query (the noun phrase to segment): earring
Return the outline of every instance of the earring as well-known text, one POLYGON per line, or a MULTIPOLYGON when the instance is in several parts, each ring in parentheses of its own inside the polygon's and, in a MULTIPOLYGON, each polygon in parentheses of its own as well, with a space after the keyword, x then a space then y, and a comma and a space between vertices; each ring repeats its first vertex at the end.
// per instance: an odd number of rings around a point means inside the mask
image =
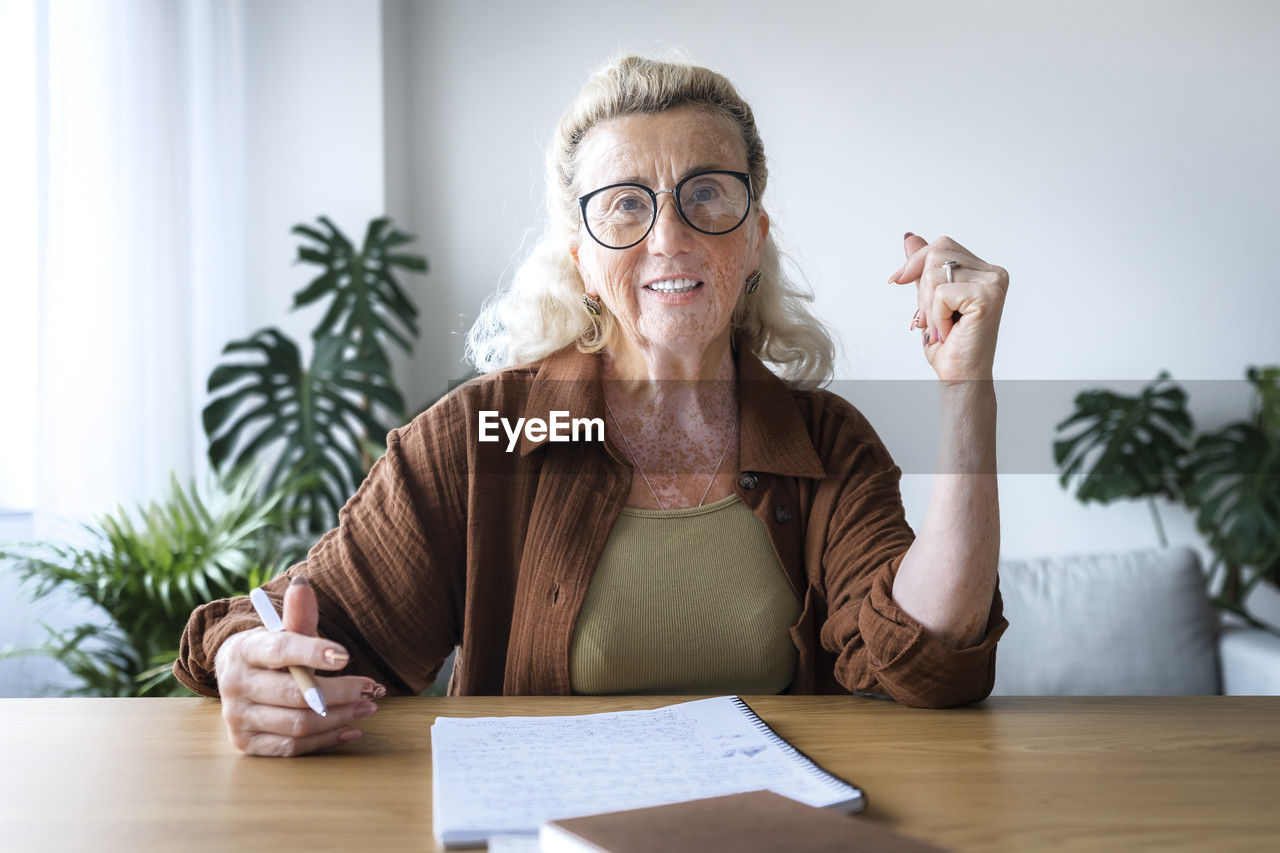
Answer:
POLYGON ((746 283, 745 292, 748 294, 754 293, 759 285, 761 277, 761 271, 757 270, 747 278, 746 283))
POLYGON ((601 312, 601 304, 595 299, 588 294, 584 293, 582 297, 582 302, 587 312, 592 316, 599 316, 601 312))

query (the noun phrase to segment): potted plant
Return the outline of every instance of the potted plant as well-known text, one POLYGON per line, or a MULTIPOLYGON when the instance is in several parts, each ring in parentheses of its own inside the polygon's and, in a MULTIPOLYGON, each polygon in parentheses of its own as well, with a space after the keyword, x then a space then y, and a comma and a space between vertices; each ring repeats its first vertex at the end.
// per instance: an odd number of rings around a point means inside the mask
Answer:
POLYGON ((184 487, 174 477, 166 497, 130 511, 119 508, 84 526, 87 545, 55 543, 9 546, 0 551, 0 560, 11 561, 37 601, 61 589, 99 607, 108 618, 107 625, 95 620, 57 631, 44 625, 48 636, 42 645, 5 649, 0 658, 31 655, 48 656, 64 665, 79 682, 71 695, 114 696, 190 695, 170 673, 179 638, 192 609, 215 598, 242 595, 305 555, 306 542, 285 533, 281 514, 284 492, 261 493, 254 473, 245 470, 229 477, 211 476, 203 490, 192 483, 184 487))
POLYGON ((1280 586, 1280 366, 1247 369, 1246 376, 1254 391, 1250 415, 1216 430, 1195 435, 1192 419, 1186 408, 1186 393, 1163 372, 1135 397, 1094 389, 1077 395, 1073 414, 1057 425, 1054 455, 1064 489, 1074 477, 1077 497, 1083 503, 1147 498, 1162 546, 1167 544, 1154 499, 1161 496, 1182 504, 1195 513, 1197 529, 1205 536, 1214 558, 1205 578, 1214 604, 1256 626, 1280 633, 1275 626, 1265 625, 1246 610, 1246 599, 1259 582, 1280 586))
POLYGON ((71 693, 104 696, 187 694, 170 672, 179 638, 192 608, 218 598, 243 594, 302 558, 313 540, 336 524, 338 511, 385 448, 385 434, 404 420, 404 400, 392 374, 388 350, 393 345, 409 353, 418 334, 417 310, 396 277, 396 270, 426 271, 426 260, 403 250, 414 238, 394 228, 388 218, 371 220, 359 248, 323 215, 318 228, 300 224, 292 230, 304 238, 296 260, 319 267, 318 275, 294 296, 293 307, 328 305, 314 332, 311 359, 304 364, 300 347, 275 327, 229 343, 207 383, 212 399, 202 412, 210 460, 215 473, 203 490, 173 482, 165 498, 128 512, 121 508, 84 527, 89 544, 38 543, 0 548, 0 561, 11 561, 38 600, 61 588, 101 607, 109 624, 87 623, 50 634, 40 646, 4 650, 0 658, 41 653, 62 662, 81 683, 71 693))

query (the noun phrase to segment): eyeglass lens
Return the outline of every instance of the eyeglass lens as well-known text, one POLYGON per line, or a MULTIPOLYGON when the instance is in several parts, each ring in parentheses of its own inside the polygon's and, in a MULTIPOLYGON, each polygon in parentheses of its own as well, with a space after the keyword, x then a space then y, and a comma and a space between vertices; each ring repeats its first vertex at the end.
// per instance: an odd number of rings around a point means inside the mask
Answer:
MULTIPOLYGON (((709 173, 690 177, 679 185, 676 199, 678 211, 686 222, 697 230, 711 234, 722 234, 734 230, 744 220, 750 204, 749 190, 743 181, 731 174, 709 173)), ((586 223, 593 237, 606 246, 620 248, 631 246, 645 237, 655 220, 655 198, 650 190, 640 185, 624 184, 597 192, 588 199, 584 209, 586 223)))

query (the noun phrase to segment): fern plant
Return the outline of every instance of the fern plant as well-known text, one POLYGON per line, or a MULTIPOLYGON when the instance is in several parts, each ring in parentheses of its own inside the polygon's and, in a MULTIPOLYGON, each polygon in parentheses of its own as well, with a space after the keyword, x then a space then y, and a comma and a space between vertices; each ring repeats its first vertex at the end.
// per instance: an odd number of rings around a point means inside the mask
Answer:
POLYGON ((293 231, 311 241, 299 247, 297 260, 321 267, 318 276, 294 296, 294 309, 328 301, 327 309, 313 333, 314 345, 310 363, 304 367, 299 347, 278 329, 269 328, 227 345, 222 352, 229 357, 209 376, 208 389, 213 398, 203 411, 203 424, 209 440, 209 458, 215 467, 271 462, 265 485, 269 490, 299 483, 286 502, 298 532, 316 536, 336 525, 338 510, 363 479, 374 459, 385 450, 385 434, 404 421, 405 402, 394 380, 389 355, 391 345, 409 353, 418 334, 417 310, 397 280, 396 270, 426 271, 425 259, 396 250, 414 239, 394 228, 386 217, 371 221, 359 249, 326 217, 319 217, 323 230, 299 224, 293 231))
POLYGON ((127 512, 121 507, 84 526, 89 544, 82 546, 53 543, 7 546, 0 553, 0 560, 11 562, 36 601, 62 589, 100 608, 108 618, 57 631, 43 625, 48 637, 40 645, 2 650, 0 659, 34 654, 50 657, 65 666, 78 683, 71 695, 110 696, 190 695, 171 675, 180 635, 193 608, 213 599, 245 594, 305 555, 306 541, 281 532, 286 491, 278 490, 261 495, 259 477, 247 471, 226 477, 211 477, 203 490, 173 478, 167 496, 127 512))
POLYGON ((1249 418, 1192 438, 1193 424, 1186 407, 1186 393, 1163 372, 1135 398, 1097 389, 1076 396, 1076 412, 1056 426, 1059 434, 1079 426, 1078 432, 1054 442, 1054 454, 1063 488, 1075 477, 1078 500, 1106 504, 1119 499, 1147 498, 1162 545, 1168 545, 1154 504, 1157 496, 1183 503, 1196 514, 1196 524, 1215 556, 1205 580, 1216 591, 1211 600, 1221 609, 1234 613, 1254 625, 1276 631, 1250 614, 1244 603, 1258 582, 1280 586, 1280 367, 1260 368, 1250 367, 1245 374, 1255 393, 1249 418))

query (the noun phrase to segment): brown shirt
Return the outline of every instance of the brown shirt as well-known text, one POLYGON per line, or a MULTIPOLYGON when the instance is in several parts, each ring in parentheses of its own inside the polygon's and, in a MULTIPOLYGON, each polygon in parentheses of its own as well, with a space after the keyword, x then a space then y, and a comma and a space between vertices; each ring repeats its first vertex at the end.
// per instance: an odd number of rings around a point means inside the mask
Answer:
MULTIPOLYGON (((339 514, 339 526, 322 537, 304 561, 264 587, 279 607, 289 575, 304 571, 318 594, 321 634, 345 645, 352 658, 344 673, 375 677, 393 692, 418 693, 430 685, 450 651, 460 646, 450 687, 451 695, 570 694, 569 653, 577 618, 602 550, 629 494, 633 470, 612 441, 565 443, 521 438, 517 447, 478 441, 480 411, 496 411, 513 422, 517 417, 550 419, 552 411, 568 411, 572 417, 604 418, 599 358, 570 347, 532 365, 505 369, 467 383, 388 438, 388 451, 339 514)), ((996 642, 1007 626, 996 591, 984 639, 972 647, 956 651, 935 641, 891 599, 892 578, 915 535, 905 520, 898 483, 901 473, 867 421, 852 405, 827 390, 793 391, 745 350, 738 357, 740 474, 734 491, 763 524, 803 610, 789 632, 799 654, 791 693, 873 691, 914 706, 947 707, 985 699, 993 686, 996 642)), ((173 671, 181 683, 204 695, 216 696, 215 653, 227 636, 260 624, 247 598, 217 600, 192 612, 173 671)))

